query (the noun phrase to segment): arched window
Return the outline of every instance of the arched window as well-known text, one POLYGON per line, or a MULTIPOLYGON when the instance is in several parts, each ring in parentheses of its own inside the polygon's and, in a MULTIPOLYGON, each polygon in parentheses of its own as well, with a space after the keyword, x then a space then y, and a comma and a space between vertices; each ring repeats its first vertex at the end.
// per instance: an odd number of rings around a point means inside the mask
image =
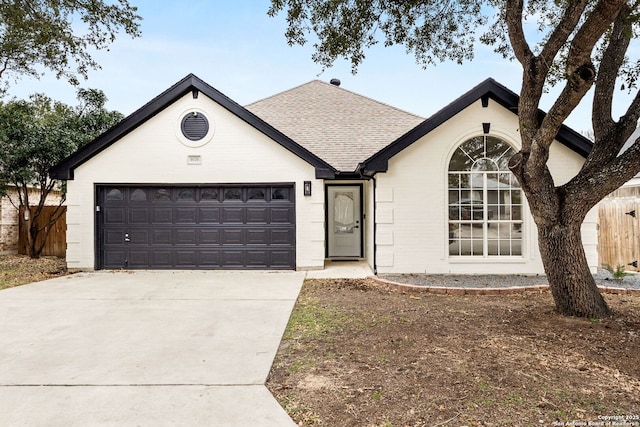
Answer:
POLYGON ((515 177, 508 169, 509 159, 515 154, 515 150, 506 142, 498 138, 484 135, 472 138, 460 145, 453 155, 449 164, 448 173, 448 220, 449 234, 448 239, 450 256, 474 256, 478 257, 501 256, 522 256, 523 194, 515 177))

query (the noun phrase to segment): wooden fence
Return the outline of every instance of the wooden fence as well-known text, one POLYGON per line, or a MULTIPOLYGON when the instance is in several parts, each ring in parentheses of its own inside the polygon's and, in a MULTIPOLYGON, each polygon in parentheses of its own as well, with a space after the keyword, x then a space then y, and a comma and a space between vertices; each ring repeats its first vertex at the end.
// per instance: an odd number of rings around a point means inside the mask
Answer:
POLYGON ((599 255, 599 265, 606 263, 614 267, 618 265, 624 265, 627 270, 634 271, 640 271, 637 265, 640 261, 640 201, 636 198, 606 198, 599 204, 599 245, 598 249, 599 255), (632 265, 635 261, 636 265, 632 265))
MULTIPOLYGON (((62 207, 65 211, 50 230, 41 255, 44 256, 50 256, 65 257, 66 253, 66 207, 62 207)), ((18 249, 19 253, 23 255, 27 253, 26 248, 26 237, 23 230, 24 214, 24 206, 21 206, 19 212, 19 245, 18 249)), ((41 226, 49 221, 56 207, 54 206, 45 206, 38 219, 38 224, 41 226)), ((39 234, 38 243, 42 242, 43 234, 39 234)))

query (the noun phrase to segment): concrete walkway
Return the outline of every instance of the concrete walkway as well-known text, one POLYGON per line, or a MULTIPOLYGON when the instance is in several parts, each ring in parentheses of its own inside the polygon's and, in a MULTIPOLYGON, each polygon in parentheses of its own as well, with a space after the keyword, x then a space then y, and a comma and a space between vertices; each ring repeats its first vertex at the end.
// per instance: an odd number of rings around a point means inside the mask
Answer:
POLYGON ((299 272, 144 271, 83 273, 0 291, 0 426, 226 426, 294 427, 293 422, 264 386, 282 335, 305 276, 299 272))
POLYGON ((325 261, 325 268, 321 270, 311 270, 307 272, 306 277, 308 279, 341 279, 364 278, 373 276, 374 274, 371 268, 366 261, 361 260, 359 261, 325 261))

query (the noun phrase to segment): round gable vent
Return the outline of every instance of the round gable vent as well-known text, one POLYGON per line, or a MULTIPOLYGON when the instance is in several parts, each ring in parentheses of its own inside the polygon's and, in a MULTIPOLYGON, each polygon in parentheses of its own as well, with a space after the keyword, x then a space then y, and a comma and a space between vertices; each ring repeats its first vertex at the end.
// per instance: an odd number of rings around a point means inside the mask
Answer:
POLYGON ((204 114, 197 112, 191 112, 184 116, 181 122, 181 129, 183 136, 192 141, 198 141, 204 138, 209 131, 209 123, 204 114))

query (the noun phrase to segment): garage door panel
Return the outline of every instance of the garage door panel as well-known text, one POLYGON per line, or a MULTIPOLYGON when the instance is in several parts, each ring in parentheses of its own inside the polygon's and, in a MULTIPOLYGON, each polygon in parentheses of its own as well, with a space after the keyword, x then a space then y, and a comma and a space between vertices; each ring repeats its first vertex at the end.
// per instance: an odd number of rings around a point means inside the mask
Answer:
POLYGON ((175 244, 182 245, 189 245, 194 246, 198 243, 196 238, 197 234, 195 229, 191 228, 181 228, 175 230, 174 235, 174 240, 175 244))
POLYGON ((192 207, 186 207, 184 208, 176 208, 175 213, 176 223, 185 224, 195 224, 196 222, 197 211, 192 207))
POLYGON ((245 266, 245 259, 244 255, 245 251, 241 250, 225 250, 221 252, 221 267, 226 268, 237 268, 245 266))
POLYGON ((103 265, 107 268, 122 268, 125 264, 126 259, 127 259, 125 250, 111 250, 107 252, 106 251, 103 260, 103 265))
POLYGON ((151 208, 151 223, 156 224, 170 224, 173 222, 172 207, 159 207, 157 208, 151 208))
POLYGON ((130 250, 128 255, 128 259, 126 263, 126 267, 133 268, 137 267, 140 268, 149 268, 149 252, 146 250, 130 250))
POLYGON ((291 264, 295 262, 293 254, 291 251, 284 250, 280 251, 276 250, 272 250, 270 253, 270 264, 271 268, 276 268, 287 269, 291 264))
POLYGON ((131 207, 133 208, 129 208, 129 224, 149 224, 149 211, 147 207, 139 207, 135 208, 131 207))
POLYGON ((168 248, 163 250, 159 250, 157 249, 151 252, 151 258, 150 256, 151 265, 155 268, 172 268, 175 264, 173 258, 174 251, 168 248))
POLYGON ((222 222, 226 224, 241 224, 245 222, 244 216, 245 208, 241 207, 223 207, 222 210, 222 222))
POLYGON ((98 241, 98 268, 169 269, 173 268, 214 269, 226 268, 233 269, 249 268, 254 269, 295 269, 295 208, 292 186, 249 185, 245 186, 178 186, 148 187, 122 185, 117 188, 118 192, 112 187, 98 187, 98 199, 101 203, 97 216, 99 220, 98 241))
POLYGON ((247 265, 256 268, 266 268, 269 264, 269 251, 265 250, 248 250, 246 256, 246 261, 247 265))
POLYGON ((270 243, 273 245, 289 245, 295 238, 295 230, 288 228, 275 228, 270 230, 270 243))
POLYGON ((243 233, 243 229, 239 228, 235 228, 233 229, 230 228, 226 229, 221 229, 221 238, 220 245, 240 245, 244 242, 243 233))
POLYGON ((221 230, 217 229, 212 229, 209 228, 205 229, 197 229, 198 237, 198 244, 203 245, 216 245, 220 244, 220 234, 221 230))
POLYGON ((290 207, 271 207, 270 209, 271 223, 290 224, 294 224, 293 211, 290 207))
POLYGON ((151 230, 146 230, 148 234, 152 235, 150 245, 171 245, 172 241, 172 229, 168 228, 155 228, 151 230))
POLYGON ((268 208, 264 207, 256 208, 247 208, 246 212, 247 224, 266 224, 268 221, 268 208))
POLYGON ((197 207, 198 217, 198 223, 203 224, 220 224, 220 208, 216 207, 197 207))
POLYGON ((267 245, 269 242, 269 230, 264 228, 260 229, 248 229, 246 239, 247 244, 254 245, 267 245))
POLYGON ((176 266, 184 268, 185 267, 193 267, 193 268, 197 267, 198 254, 197 251, 178 250, 176 253, 176 266))
POLYGON ((199 252, 199 266, 205 268, 221 268, 221 260, 220 255, 221 251, 217 250, 203 250, 199 252))
POLYGON ((115 224, 120 225, 125 223, 126 213, 126 209, 123 207, 114 207, 109 208, 104 214, 104 220, 105 224, 115 224))
POLYGON ((103 230, 103 243, 106 245, 122 245, 124 240, 125 233, 125 229, 123 228, 121 229, 117 229, 103 230))
POLYGON ((128 238, 132 246, 133 245, 148 245, 151 240, 150 235, 152 230, 144 229, 130 229, 129 233, 125 233, 129 236, 128 238))

